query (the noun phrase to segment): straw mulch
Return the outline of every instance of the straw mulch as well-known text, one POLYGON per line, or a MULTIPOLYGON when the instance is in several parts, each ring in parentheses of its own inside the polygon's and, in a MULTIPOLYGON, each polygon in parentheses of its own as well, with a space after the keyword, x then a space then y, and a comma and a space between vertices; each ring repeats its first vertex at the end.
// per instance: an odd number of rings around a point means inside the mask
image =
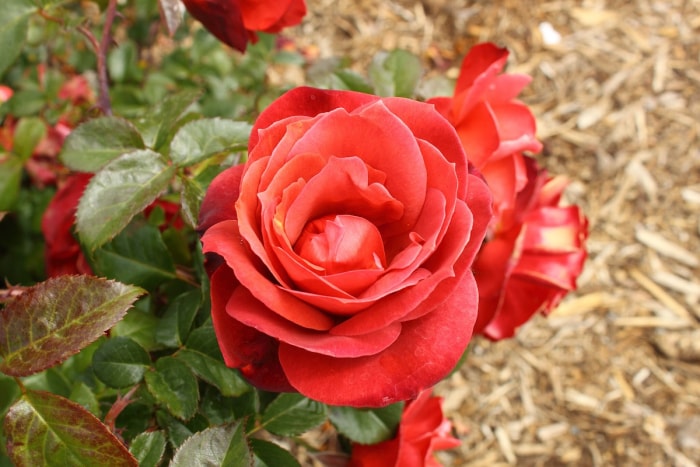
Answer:
MULTIPOLYGON (((552 173, 568 175, 572 181, 567 193, 569 201, 581 205, 590 219, 589 259, 578 288, 549 318, 539 317, 525 325, 514 340, 495 343, 475 338, 470 358, 462 370, 436 388, 462 442, 461 448, 440 454, 441 461, 452 466, 543 465, 609 465, 688 466, 700 463, 700 124, 700 3, 694 0, 477 1, 467 0, 308 0, 309 14, 302 25, 287 32, 311 57, 348 57, 361 71, 377 51, 404 48, 422 56, 431 75, 442 73, 455 78, 462 55, 476 42, 493 41, 512 50, 508 71, 532 74, 534 80, 523 96, 537 115, 539 135, 546 146, 539 159, 552 173)), ((294 76, 294 69, 273 71, 294 76)))

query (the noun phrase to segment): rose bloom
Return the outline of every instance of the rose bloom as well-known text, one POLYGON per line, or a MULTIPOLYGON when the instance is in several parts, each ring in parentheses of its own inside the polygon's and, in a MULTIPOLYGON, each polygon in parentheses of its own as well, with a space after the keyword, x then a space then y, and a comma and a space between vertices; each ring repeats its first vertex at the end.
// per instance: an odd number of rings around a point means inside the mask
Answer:
POLYGON ((494 211, 499 222, 509 223, 514 213, 516 195, 527 183, 523 152, 540 152, 542 145, 536 138, 536 121, 529 108, 516 98, 523 88, 530 83, 531 77, 519 74, 501 74, 508 57, 508 50, 488 42, 473 46, 463 60, 453 97, 438 97, 429 100, 455 127, 470 160, 486 179, 494 197, 494 211))
POLYGON ((188 12, 199 21, 216 37, 222 42, 239 51, 245 52, 248 42, 256 43, 258 39, 256 32, 279 33, 283 28, 299 24, 306 13, 306 7, 305 0, 183 0, 188 12))
POLYGON ((549 313, 567 293, 576 288, 576 280, 582 270, 586 256, 585 243, 588 233, 588 221, 577 206, 560 206, 560 199, 567 182, 561 177, 551 178, 544 170, 539 168, 533 158, 525 158, 528 182, 518 195, 516 203, 518 215, 514 224, 506 228, 497 228, 481 249, 473 267, 479 290, 479 313, 474 332, 495 340, 512 337, 516 329, 538 312, 549 313))
POLYGON ((393 439, 372 445, 364 445, 353 443, 350 461, 347 467, 440 467, 440 463, 434 457, 434 451, 450 449, 460 445, 460 441, 452 436, 451 431, 452 427, 451 422, 444 417, 441 406, 442 399, 438 397, 432 397, 429 391, 423 391, 417 399, 407 403, 401 418, 397 435, 393 439))
POLYGON ((466 157, 454 128, 428 104, 401 98, 384 98, 353 92, 295 88, 271 104, 255 122, 250 140, 248 162, 223 171, 209 186, 200 213, 203 249, 209 255, 213 323, 226 364, 237 369, 256 386, 271 391, 296 391, 324 403, 352 406, 380 406, 416 397, 420 391, 435 384, 454 367, 468 344, 476 314, 477 291, 470 267, 491 218, 491 197, 481 177, 470 173, 466 157))

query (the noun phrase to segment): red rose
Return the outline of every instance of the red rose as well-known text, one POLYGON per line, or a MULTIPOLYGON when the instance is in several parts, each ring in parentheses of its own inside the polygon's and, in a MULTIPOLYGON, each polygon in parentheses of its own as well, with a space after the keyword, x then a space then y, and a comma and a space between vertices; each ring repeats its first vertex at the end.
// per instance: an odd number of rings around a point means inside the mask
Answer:
POLYGON ((440 467, 434 456, 434 451, 449 449, 459 446, 461 442, 451 435, 451 422, 444 417, 441 406, 441 398, 431 396, 430 391, 423 391, 417 399, 406 404, 401 419, 397 435, 391 440, 372 445, 353 444, 350 461, 348 467, 440 467))
POLYGON ((527 75, 509 74, 500 74, 508 59, 508 50, 487 42, 473 47, 463 61, 453 97, 437 97, 429 100, 456 128, 470 161, 482 174, 491 188, 494 199, 494 211, 501 222, 511 222, 510 216, 514 215, 514 205, 517 194, 527 182, 522 151, 539 152, 542 144, 535 138, 536 122, 529 108, 515 98, 532 79, 527 75))
POLYGON ((305 0, 183 0, 188 12, 199 21, 218 39, 231 47, 244 52, 249 41, 253 43, 257 42, 257 31, 269 33, 279 33, 283 28, 298 24, 306 13, 306 7, 305 0))
POLYGON ((560 198, 567 181, 561 178, 550 178, 544 170, 539 169, 533 158, 525 158, 529 182, 519 194, 516 204, 521 214, 516 224, 504 229, 497 228, 490 239, 481 248, 473 267, 479 290, 479 313, 474 332, 483 334, 494 341, 513 336, 516 328, 523 324, 539 311, 547 313, 553 309, 568 292, 576 288, 576 279, 581 273, 586 256, 587 221, 577 206, 559 207, 560 198))
POLYGON ((47 277, 74 274, 92 274, 92 270, 88 264, 73 233, 72 229, 75 222, 75 215, 80 198, 93 174, 77 173, 68 177, 65 182, 58 190, 50 202, 42 218, 41 226, 46 245, 45 254, 45 262, 47 277))
POLYGON ((414 397, 440 380, 454 367, 469 341, 475 315, 477 294, 470 267, 490 219, 491 196, 481 178, 471 174, 455 129, 429 105, 401 98, 380 98, 362 93, 296 88, 271 104, 259 117, 252 130, 247 163, 226 170, 212 182, 203 202, 200 218, 204 251, 217 254, 222 260, 211 276, 213 322, 225 361, 262 389, 297 392, 330 404, 357 406, 380 406, 414 397))

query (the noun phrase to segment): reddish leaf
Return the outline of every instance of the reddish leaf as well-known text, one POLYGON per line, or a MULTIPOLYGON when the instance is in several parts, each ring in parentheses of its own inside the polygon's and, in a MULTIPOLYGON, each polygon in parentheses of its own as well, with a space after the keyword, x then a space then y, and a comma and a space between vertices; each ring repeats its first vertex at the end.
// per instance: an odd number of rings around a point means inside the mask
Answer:
POLYGON ((0 356, 4 359, 0 364, 0 371, 12 376, 27 376, 54 366, 80 350, 95 340, 122 318, 135 300, 144 291, 139 288, 91 276, 63 276, 51 279, 25 290, 22 295, 7 303, 5 309, 0 311, 0 356))
POLYGON ((125 447, 109 430, 105 425, 80 405, 62 397, 48 392, 27 390, 26 395, 10 408, 5 418, 4 429, 7 439, 8 455, 17 467, 45 465, 126 466, 137 466, 138 463, 125 447))

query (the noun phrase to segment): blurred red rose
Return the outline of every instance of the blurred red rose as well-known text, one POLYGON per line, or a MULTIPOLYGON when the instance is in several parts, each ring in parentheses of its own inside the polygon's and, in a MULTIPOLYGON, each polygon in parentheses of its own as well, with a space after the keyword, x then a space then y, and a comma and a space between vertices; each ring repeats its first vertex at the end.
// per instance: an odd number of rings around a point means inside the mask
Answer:
MULTIPOLYGON (((81 197, 93 175, 88 173, 73 173, 62 182, 43 215, 41 225, 42 231, 45 241, 45 265, 47 277, 72 274, 93 274, 91 269, 81 250, 80 246, 73 232, 77 208, 81 197)), ((144 210, 146 217, 157 206, 164 210, 165 216, 165 223, 160 227, 163 231, 168 225, 178 229, 184 225, 179 212, 179 205, 168 201, 157 200, 144 210)))
POLYGON ((372 445, 353 444, 350 461, 347 467, 440 467, 439 463, 434 456, 434 451, 450 449, 460 445, 460 441, 452 436, 451 431, 452 427, 451 422, 444 417, 441 406, 442 398, 432 397, 429 390, 420 394, 416 400, 411 401, 406 404, 399 426, 398 433, 393 439, 372 445))
POLYGON ((13 92, 12 88, 9 87, 4 85, 0 85, 0 103, 4 103, 5 102, 11 98, 14 92, 13 92))
POLYGON ((213 181, 206 194, 199 217, 204 251, 217 254, 221 261, 211 277, 213 323, 226 364, 239 369, 255 386, 274 391, 297 391, 324 403, 354 406, 381 406, 415 397, 422 390, 435 384, 453 368, 469 341, 475 315, 477 294, 470 267, 491 217, 491 198, 481 178, 471 174, 455 129, 429 105, 408 99, 384 98, 353 92, 295 88, 270 105, 259 117, 252 130, 247 164, 228 169, 213 181))
POLYGON ((73 226, 75 222, 75 215, 80 198, 93 174, 77 173, 68 177, 58 190, 50 202, 42 218, 41 226, 45 241, 45 259, 46 273, 48 277, 73 274, 92 274, 92 270, 88 264, 73 233, 73 226))
POLYGON ((576 280, 582 270, 586 256, 585 245, 588 223, 578 206, 560 206, 560 199, 567 182, 562 178, 550 178, 544 170, 538 167, 533 158, 525 158, 528 180, 526 187, 519 193, 517 201, 518 223, 507 228, 497 228, 481 249, 473 267, 479 290, 479 314, 474 331, 493 340, 499 340, 513 336, 516 328, 528 321, 536 312, 550 312, 568 292, 576 288, 576 280))
POLYGON ((535 138, 536 122, 529 108, 515 98, 531 80, 530 76, 517 74, 499 74, 505 66, 508 56, 508 50, 489 43, 482 43, 473 47, 464 58, 453 97, 438 97, 429 100, 456 128, 469 159, 485 178, 494 196, 494 211, 498 220, 505 223, 511 222, 517 194, 527 182, 523 157, 523 151, 537 152, 541 150, 541 143, 535 138))
POLYGON ((218 39, 231 47, 245 53, 248 42, 257 43, 257 36, 256 31, 270 33, 279 33, 283 28, 299 24, 306 13, 305 0, 183 0, 188 12, 205 26, 218 39))

